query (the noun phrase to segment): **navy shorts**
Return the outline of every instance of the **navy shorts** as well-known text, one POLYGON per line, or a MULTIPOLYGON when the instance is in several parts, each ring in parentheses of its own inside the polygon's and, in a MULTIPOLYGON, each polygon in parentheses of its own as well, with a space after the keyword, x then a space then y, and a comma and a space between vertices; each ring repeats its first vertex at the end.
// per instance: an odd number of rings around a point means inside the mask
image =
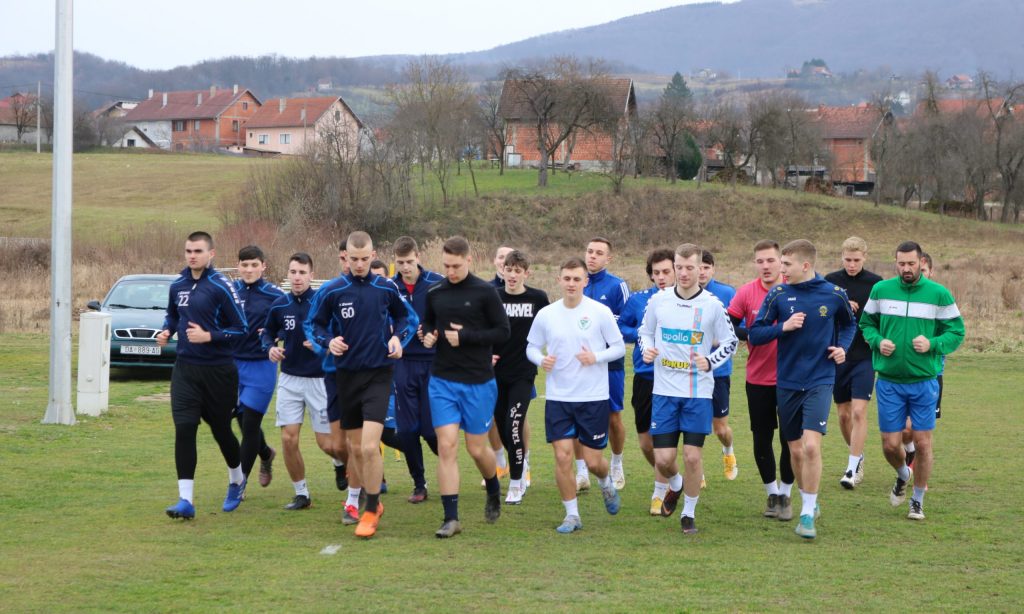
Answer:
POLYGON ((428 439, 436 437, 431 414, 429 389, 431 361, 402 359, 396 362, 394 376, 397 405, 396 417, 398 433, 417 433, 422 437, 428 439))
POLYGON ((835 384, 833 391, 833 401, 838 404, 849 402, 854 399, 870 401, 874 386, 874 371, 870 358, 853 362, 845 362, 837 366, 835 384))
POLYGON ((268 409, 276 387, 277 373, 277 364, 269 360, 236 360, 235 363, 238 374, 238 403, 264 415, 268 409))
POLYGON ((728 417, 729 413, 729 400, 731 389, 731 376, 720 376, 714 378, 714 387, 712 400, 713 410, 713 417, 717 419, 728 417))
POLYGON ((652 404, 652 412, 651 433, 652 437, 663 434, 683 433, 708 434, 712 431, 712 400, 708 398, 691 398, 667 396, 654 394, 652 404))
POLYGON ((936 410, 939 392, 939 384, 935 379, 912 383, 896 383, 879 378, 877 385, 878 393, 877 398, 880 433, 892 433, 902 431, 909 416, 912 429, 916 431, 929 431, 935 429, 936 410))
POLYGON ((566 439, 578 439, 581 445, 595 449, 603 449, 607 446, 610 411, 608 400, 580 402, 571 402, 547 400, 545 404, 545 420, 546 438, 548 443, 566 439))
POLYGON ((328 373, 324 379, 325 389, 327 397, 327 414, 329 422, 339 422, 341 418, 340 409, 338 405, 338 400, 337 387, 335 373, 328 373))
POLYGON ((429 382, 429 394, 431 401, 431 415, 434 428, 456 424, 468 434, 480 435, 488 433, 494 418, 494 409, 497 398, 497 384, 494 378, 482 383, 470 384, 447 380, 433 375, 429 382))
POLYGON ((635 425, 637 433, 646 433, 650 431, 651 425, 653 390, 654 380, 643 377, 634 375, 632 388, 631 403, 634 410, 635 418, 635 425))
POLYGON ((608 373, 609 389, 609 398, 610 410, 614 412, 621 412, 624 408, 625 370, 615 370, 609 369, 608 373))
POLYGON ((797 390, 782 388, 777 388, 779 422, 782 435, 785 441, 795 441, 801 438, 804 430, 810 430, 825 434, 831 406, 832 385, 824 384, 804 390, 797 390))
POLYGON ((393 389, 393 370, 391 365, 378 368, 360 371, 349 371, 339 370, 335 373, 337 388, 345 393, 338 395, 338 403, 341 415, 341 428, 348 430, 361 429, 365 421, 384 424, 387 417, 388 405, 393 389))

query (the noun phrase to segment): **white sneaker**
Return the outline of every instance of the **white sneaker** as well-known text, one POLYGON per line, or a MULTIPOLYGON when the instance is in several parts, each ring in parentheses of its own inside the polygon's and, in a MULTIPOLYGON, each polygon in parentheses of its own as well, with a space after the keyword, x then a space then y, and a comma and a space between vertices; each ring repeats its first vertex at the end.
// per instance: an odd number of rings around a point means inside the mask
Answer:
POLYGON ((854 489, 857 483, 856 476, 854 471, 847 470, 844 474, 839 481, 841 486, 845 489, 850 490, 854 489))
POLYGON ((589 474, 577 474, 576 478, 577 494, 589 490, 591 485, 589 474))
POLYGON ((620 465, 610 467, 610 476, 613 482, 614 487, 618 490, 622 490, 625 485, 625 480, 623 467, 620 465))
POLYGON ((525 461, 523 469, 523 475, 522 477, 524 486, 527 488, 532 485, 531 473, 529 463, 525 461))
POLYGON ((505 502, 508 505, 517 505, 521 504, 525 490, 519 487, 512 487, 510 486, 508 490, 505 502))
POLYGON ((854 485, 859 485, 863 481, 864 475, 864 460, 863 456, 859 460, 857 467, 854 478, 855 478, 854 485))

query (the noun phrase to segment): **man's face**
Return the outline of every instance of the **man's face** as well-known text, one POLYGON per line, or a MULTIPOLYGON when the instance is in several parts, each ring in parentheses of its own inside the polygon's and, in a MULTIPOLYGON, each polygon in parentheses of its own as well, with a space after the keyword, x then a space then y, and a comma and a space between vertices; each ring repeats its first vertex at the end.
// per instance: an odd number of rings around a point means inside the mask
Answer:
POLYGON ((863 270, 866 254, 859 251, 844 251, 842 254, 842 259, 844 268, 847 274, 852 277, 857 275, 863 270))
POLYGON ((505 266, 503 269, 503 278, 505 282, 506 289, 513 292, 520 291, 529 275, 529 271, 519 266, 505 266))
POLYGON ((674 260, 676 283, 680 290, 688 292, 693 291, 699 283, 700 273, 700 256, 697 254, 684 258, 677 254, 674 260))
POLYGON ((199 240, 197 241, 186 241, 185 246, 185 254, 187 265, 192 271, 200 271, 208 267, 214 256, 214 251, 205 240, 199 240))
POLYGON ((699 274, 698 281, 701 287, 706 286, 709 281, 713 278, 715 269, 714 265, 702 262, 699 264, 699 274))
POLYGON ((656 287, 660 290, 674 284, 675 280, 674 261, 666 259, 661 261, 652 263, 652 269, 651 278, 656 287))
POLYGON ((375 268, 370 268, 370 272, 378 275, 384 277, 388 277, 388 271, 386 267, 379 267, 375 268))
POLYGON ((592 274, 597 273, 605 269, 611 261, 611 255, 609 246, 606 243, 598 241, 593 241, 587 244, 585 259, 588 272, 592 274))
POLYGON ((370 271, 370 263, 376 258, 376 254, 371 242, 362 247, 349 247, 347 250, 347 258, 351 274, 357 277, 366 277, 370 271))
POLYGON ((777 283, 782 272, 779 252, 772 248, 755 252, 754 261, 755 266, 758 277, 766 287, 771 287, 777 283))
POLYGON ((300 295, 309 288, 312 277, 312 270, 310 264, 304 264, 293 260, 289 262, 288 274, 288 278, 291 288, 291 292, 295 295, 300 295))
POLYGON ((343 250, 339 252, 339 262, 341 274, 348 274, 350 271, 350 267, 348 261, 347 250, 343 250))
POLYGON ((443 253, 442 256, 442 264, 446 277, 450 283, 455 284, 459 283, 465 279, 469 273, 469 267, 471 260, 471 256, 465 256, 443 253))
POLYGON ((245 284, 252 284, 261 278, 266 268, 266 264, 262 260, 256 259, 251 259, 247 260, 240 260, 237 266, 239 275, 245 284))
POLYGON ((897 252, 896 257, 896 267, 902 282, 906 284, 913 284, 922 276, 920 255, 915 251, 910 252, 897 252))
POLYGON ((408 253, 410 254, 395 257, 395 266, 398 273, 404 278, 412 278, 418 275, 419 258, 416 252, 408 253))
POLYGON ((570 299, 580 297, 588 281, 587 271, 581 268, 574 268, 570 269, 562 269, 559 274, 558 283, 564 298, 570 299))
POLYGON ((504 264, 505 258, 514 248, 502 246, 497 249, 493 262, 497 276, 502 278, 504 271, 504 264))
POLYGON ((927 260, 921 259, 920 266, 921 276, 927 279, 932 279, 932 269, 927 260))
POLYGON ((780 259, 782 275, 788 284, 796 284, 801 283, 807 280, 809 276, 810 264, 802 259, 798 254, 783 254, 780 259))

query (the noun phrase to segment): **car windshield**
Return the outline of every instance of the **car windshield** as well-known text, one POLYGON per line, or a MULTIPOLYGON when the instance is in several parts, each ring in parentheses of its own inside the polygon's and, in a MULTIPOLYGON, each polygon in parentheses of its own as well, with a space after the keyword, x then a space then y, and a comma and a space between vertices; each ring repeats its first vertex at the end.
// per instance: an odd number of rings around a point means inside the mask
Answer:
POLYGON ((158 280, 132 280, 119 282, 112 290, 106 302, 107 308, 122 309, 166 309, 168 301, 168 296, 170 281, 158 280))

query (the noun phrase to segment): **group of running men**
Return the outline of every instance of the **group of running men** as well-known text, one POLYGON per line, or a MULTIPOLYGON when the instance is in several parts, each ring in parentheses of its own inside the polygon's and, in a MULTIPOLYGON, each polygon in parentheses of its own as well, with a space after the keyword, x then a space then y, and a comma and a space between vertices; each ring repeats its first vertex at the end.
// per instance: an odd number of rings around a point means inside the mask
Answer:
POLYGON ((671 516, 679 506, 682 532, 696 533, 695 512, 704 479, 701 448, 712 431, 721 443, 724 476, 733 481, 739 473, 728 419, 732 357, 741 340, 747 340, 746 388, 755 462, 767 495, 764 517, 793 520, 792 485, 799 483, 801 504, 796 534, 814 539, 822 465, 821 443, 834 399, 850 458, 839 484, 853 490, 863 479, 867 403, 876 389, 884 456, 897 473, 889 501, 901 505, 912 482, 908 518, 920 520, 932 461, 931 434, 939 414, 943 360, 961 344, 965 328, 951 293, 930 278, 931 258, 910 240, 895 248, 897 277, 885 280, 864 268, 868 245, 854 236, 842 244, 843 268, 823 277, 815 272, 816 248, 807 240, 758 242, 752 250, 757 277, 737 290, 714 279, 714 255, 692 243, 650 252, 645 265, 653 286, 631 295, 626 282, 610 273, 612 243, 598 236, 588 243, 584 258, 570 258, 557 269, 558 301, 527 285, 531 263, 524 252, 503 245, 495 254, 495 278, 487 282, 471 273, 471 246, 464 237, 451 237, 442 246, 443 275, 423 269, 416 240, 401 236, 392 246, 396 274, 390 278, 368 234, 357 230, 340 245, 341 274, 314 291, 312 257, 300 251, 288 258, 287 293, 263 279, 266 257, 256 245, 241 249, 235 283, 213 268, 213 238, 203 231, 190 234, 184 246, 187 266, 171 285, 161 345, 177 335, 177 357, 170 390, 180 499, 165 511, 172 518, 192 518, 197 428, 206 420, 228 466, 229 484, 222 510, 230 513, 242 502, 256 458, 260 458, 259 484, 269 485, 276 453, 266 442, 260 425, 277 387, 276 425, 281 428, 283 457, 296 494, 285 509, 300 510, 312 505, 298 436, 307 409, 319 447, 334 461, 337 488, 349 491, 341 519, 360 537, 373 537, 384 512, 382 442, 403 452, 414 487, 409 503, 428 499, 421 438, 438 457, 438 484, 444 516, 437 538, 460 534, 458 446, 459 429, 486 487, 485 521, 494 523, 501 514, 501 477, 510 477, 505 504, 520 504, 530 484, 528 411, 539 366, 545 373, 544 433, 554 452, 556 481, 566 514, 556 531, 569 534, 583 527, 577 497, 588 490, 594 473, 608 514, 619 512, 623 487, 625 342, 634 343, 632 399, 640 448, 655 473, 650 515, 671 516), (782 444, 777 469, 773 441, 777 429, 782 444), (233 416, 241 423, 241 445, 231 427, 233 416), (682 473, 677 462, 682 439, 682 473), (611 462, 602 453, 611 444, 611 462))

